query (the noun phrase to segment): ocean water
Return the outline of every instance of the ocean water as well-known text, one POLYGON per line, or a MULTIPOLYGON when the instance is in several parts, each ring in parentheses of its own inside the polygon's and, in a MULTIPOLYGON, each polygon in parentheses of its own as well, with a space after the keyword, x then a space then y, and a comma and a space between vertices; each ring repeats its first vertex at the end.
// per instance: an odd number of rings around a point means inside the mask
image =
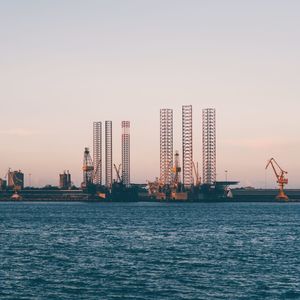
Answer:
POLYGON ((200 204, 136 203, 23 203, 0 203, 0 299, 300 299, 300 203, 222 203, 200 204))

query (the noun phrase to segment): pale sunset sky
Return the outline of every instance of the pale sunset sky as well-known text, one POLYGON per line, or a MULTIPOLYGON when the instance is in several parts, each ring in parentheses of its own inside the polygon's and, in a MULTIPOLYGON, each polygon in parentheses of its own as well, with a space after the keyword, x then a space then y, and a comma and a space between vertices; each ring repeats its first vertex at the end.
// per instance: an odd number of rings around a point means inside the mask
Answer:
POLYGON ((194 158, 202 167, 201 142, 201 112, 203 108, 213 107, 217 108, 217 178, 224 181, 228 169, 228 179, 240 181, 242 186, 275 187, 275 178, 270 169, 266 174, 264 169, 268 159, 274 156, 287 172, 290 183, 287 188, 300 188, 300 119, 300 0, 255 0, 251 1, 235 0, 83 0, 0 0, 0 101, 1 105, 0 132, 0 177, 4 177, 8 168, 21 169, 25 174, 28 184, 28 174, 32 174, 32 185, 58 184, 58 174, 64 170, 70 170, 75 184, 79 185, 83 179, 81 171, 84 147, 92 147, 92 121, 113 120, 114 162, 120 163, 121 120, 131 120, 131 181, 141 183, 159 176, 159 108, 174 108, 174 150, 178 149, 181 155, 181 107, 184 103, 193 105, 194 129, 194 158))

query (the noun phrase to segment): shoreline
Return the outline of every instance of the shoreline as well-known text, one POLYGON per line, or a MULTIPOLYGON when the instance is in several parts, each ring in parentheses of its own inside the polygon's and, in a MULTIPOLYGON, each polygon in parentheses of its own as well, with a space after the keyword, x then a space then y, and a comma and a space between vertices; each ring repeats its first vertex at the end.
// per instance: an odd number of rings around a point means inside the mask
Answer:
POLYGON ((76 199, 72 200, 64 199, 47 199, 43 198, 41 199, 24 199, 20 200, 4 199, 0 199, 0 203, 51 203, 49 202, 58 203, 104 203, 102 204, 111 203, 169 203, 184 204, 197 203, 201 204, 202 203, 279 203, 277 204, 284 203, 300 203, 300 199, 291 199, 287 201, 272 199, 218 199, 196 200, 198 201, 188 200, 184 201, 176 200, 164 200, 160 201, 156 200, 149 200, 127 201, 114 201, 110 200, 88 199, 76 199))

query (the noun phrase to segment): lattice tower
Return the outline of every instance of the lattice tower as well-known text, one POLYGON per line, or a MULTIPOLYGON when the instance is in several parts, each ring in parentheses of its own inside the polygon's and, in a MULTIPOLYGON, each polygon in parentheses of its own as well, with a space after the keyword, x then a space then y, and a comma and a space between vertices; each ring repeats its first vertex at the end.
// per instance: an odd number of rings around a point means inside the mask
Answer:
POLYGON ((216 110, 212 108, 207 109, 203 109, 202 116, 203 120, 203 124, 202 128, 203 132, 202 134, 203 142, 203 184, 214 184, 216 180, 216 110))
POLYGON ((183 182, 184 186, 190 188, 193 183, 193 125, 192 110, 192 106, 190 105, 186 105, 182 107, 182 151, 183 165, 182 163, 183 169, 183 182))
POLYGON ((172 180, 173 156, 173 109, 161 109, 160 112, 160 180, 163 185, 171 184, 172 180))
POLYGON ((105 121, 105 181, 106 187, 111 188, 112 184, 113 177, 112 164, 112 153, 113 149, 112 144, 112 121, 105 121))
POLYGON ((94 122, 93 125, 93 156, 94 176, 94 181, 93 179, 94 184, 101 185, 102 183, 102 123, 100 122, 94 122))
POLYGON ((122 177, 123 183, 127 186, 131 185, 130 184, 130 122, 128 121, 122 121, 122 177))

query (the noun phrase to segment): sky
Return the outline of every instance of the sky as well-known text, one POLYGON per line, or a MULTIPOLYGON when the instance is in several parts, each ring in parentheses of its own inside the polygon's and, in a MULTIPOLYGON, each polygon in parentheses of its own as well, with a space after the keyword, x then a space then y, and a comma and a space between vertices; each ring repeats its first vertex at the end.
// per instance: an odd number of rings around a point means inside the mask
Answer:
POLYGON ((121 160, 120 154, 121 140, 121 120, 131 120, 131 181, 141 183, 159 176, 159 108, 172 108, 174 112, 174 150, 181 150, 181 105, 193 104, 194 158, 202 167, 201 142, 201 112, 203 108, 214 107, 217 111, 217 180, 224 180, 228 169, 228 180, 239 180, 241 186, 276 187, 273 171, 264 171, 267 160, 274 156, 288 173, 289 188, 300 188, 300 138, 300 38, 300 2, 296 0, 255 0, 251 1, 231 0, 96 0, 26 0, 0 0, 0 102, 1 106, 0 125, 0 177, 4 177, 9 168, 23 170, 27 183, 30 173, 33 186, 58 185, 58 174, 65 170, 70 170, 75 184, 79 185, 82 180, 82 163, 84 147, 92 147, 92 121, 113 120, 113 160, 117 165, 121 160))

